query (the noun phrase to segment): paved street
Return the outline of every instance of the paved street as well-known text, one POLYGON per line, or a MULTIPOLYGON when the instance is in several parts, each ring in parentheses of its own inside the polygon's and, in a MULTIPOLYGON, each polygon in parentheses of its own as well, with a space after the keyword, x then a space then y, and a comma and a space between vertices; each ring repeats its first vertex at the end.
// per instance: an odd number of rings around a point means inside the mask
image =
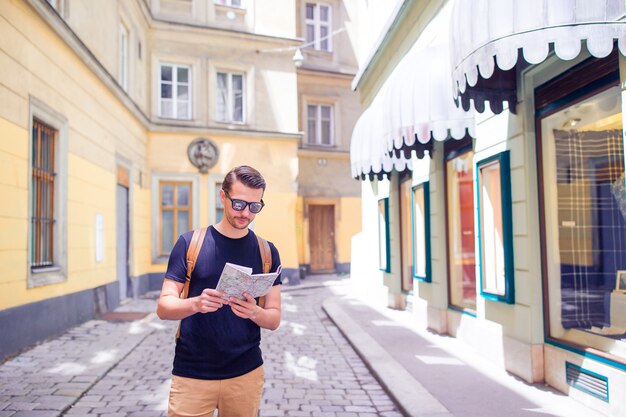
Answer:
MULTIPOLYGON (((130 301, 102 320, 93 320, 71 330, 60 337, 43 343, 0 365, 0 417, 49 416, 165 416, 176 323, 160 321, 154 314, 156 294, 149 294, 146 298, 130 301)), ((263 348, 266 364, 266 382, 260 416, 320 416, 337 417, 402 416, 367 368, 322 309, 323 300, 345 291, 345 282, 336 278, 326 286, 308 279, 306 284, 296 287, 285 286, 283 297, 283 323, 278 331, 263 333, 263 348)))

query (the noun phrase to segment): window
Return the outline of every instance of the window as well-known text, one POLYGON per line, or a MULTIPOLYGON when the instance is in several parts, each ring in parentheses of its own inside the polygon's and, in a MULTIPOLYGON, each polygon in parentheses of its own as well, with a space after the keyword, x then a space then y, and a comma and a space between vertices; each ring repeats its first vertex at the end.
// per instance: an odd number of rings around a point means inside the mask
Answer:
POLYGON ((331 51, 331 40, 330 36, 331 20, 331 10, 330 6, 316 3, 306 3, 306 43, 313 49, 325 51, 331 51))
POLYGON ((31 244, 30 265, 32 270, 54 266, 55 218, 54 196, 55 192, 55 155, 57 131, 51 127, 35 119, 33 125, 32 170, 32 193, 31 244))
POLYGON ((514 285, 511 193, 509 152, 507 151, 481 161, 477 163, 478 177, 477 191, 478 199, 479 229, 479 264, 481 287, 481 295, 488 299, 514 303, 514 285))
POLYGON ((128 49, 129 39, 128 30, 123 24, 120 25, 119 40, 119 82, 122 88, 126 91, 128 91, 128 68, 129 64, 128 59, 129 58, 128 49))
POLYGON ((412 237, 413 239, 412 252, 414 268, 413 269, 413 275, 416 279, 427 282, 431 282, 431 264, 430 231, 430 203, 429 182, 425 182, 412 188, 412 220, 413 230, 412 237))
POLYGON ((626 186, 621 84, 616 50, 605 59, 589 59, 536 89, 535 93, 537 109, 537 148, 540 153, 540 206, 542 210, 541 229, 545 247, 542 258, 544 289, 547 293, 545 309, 548 320, 549 338, 574 347, 599 351, 605 357, 616 357, 622 365, 626 359, 626 293, 616 290, 626 267, 626 186))
POLYGON ((334 145, 333 124, 333 107, 326 105, 307 105, 307 138, 308 144, 313 145, 330 146, 334 145))
POLYGON ((159 214, 160 225, 159 232, 159 256, 166 256, 170 253, 173 246, 179 236, 183 233, 192 229, 192 183, 184 181, 159 181, 159 187, 160 191, 159 196, 160 203, 159 214))
POLYGON ((399 192, 400 204, 400 230, 401 252, 401 288, 403 292, 413 292, 413 260, 411 246, 411 190, 412 178, 409 170, 404 172, 400 174, 399 192))
POLYGON ((159 117, 178 119, 191 119, 191 67, 168 64, 161 64, 160 69, 159 96, 159 117))
POLYGON ((219 223, 222 219, 224 214, 224 206, 221 200, 220 195, 220 191, 222 188, 222 184, 223 183, 219 182, 215 184, 215 188, 214 186, 215 194, 215 223, 219 223))
POLYGON ((242 0, 214 0, 215 4, 218 4, 233 7, 241 8, 242 6, 242 0))
MULTIPOLYGON (((471 140, 466 140, 466 146, 446 154, 446 187, 447 203, 449 298, 450 306, 473 313, 476 308, 476 265, 475 252, 474 209, 473 162, 473 152, 471 148, 471 140)), ((450 142, 458 146, 462 144, 458 142, 450 142)))
POLYGON ((379 200, 378 201, 378 224, 379 246, 379 267, 381 271, 390 272, 390 259, 389 236, 389 198, 384 198, 379 200))
POLYGON ((217 72, 217 100, 216 107, 217 113, 216 117, 219 122, 227 122, 244 123, 244 78, 243 74, 233 73, 217 72))

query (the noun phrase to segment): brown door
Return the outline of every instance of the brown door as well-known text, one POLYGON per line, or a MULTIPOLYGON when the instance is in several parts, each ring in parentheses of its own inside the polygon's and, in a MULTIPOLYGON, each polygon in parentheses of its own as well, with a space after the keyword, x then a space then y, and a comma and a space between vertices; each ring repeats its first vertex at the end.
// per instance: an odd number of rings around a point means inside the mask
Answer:
POLYGON ((334 217, 334 205, 309 205, 309 216, 310 260, 311 272, 335 272, 334 217))

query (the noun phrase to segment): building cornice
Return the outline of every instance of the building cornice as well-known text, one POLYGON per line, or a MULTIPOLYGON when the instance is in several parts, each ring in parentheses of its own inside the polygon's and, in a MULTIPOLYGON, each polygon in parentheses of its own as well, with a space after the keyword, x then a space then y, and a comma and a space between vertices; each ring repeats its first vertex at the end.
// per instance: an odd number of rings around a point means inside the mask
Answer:
POLYGON ((157 30, 162 29, 184 31, 190 31, 205 34, 211 36, 224 36, 239 40, 250 40, 258 42, 281 46, 296 46, 300 45, 304 42, 304 38, 293 38, 262 34, 210 25, 206 24, 177 20, 172 20, 161 17, 155 16, 152 11, 146 0, 140 0, 143 5, 142 10, 148 15, 148 19, 151 28, 157 30))
POLYGON ((194 134, 208 136, 232 136, 250 138, 258 138, 265 139, 270 138, 280 140, 301 141, 303 134, 302 132, 284 132, 278 131, 243 128, 231 128, 215 126, 204 126, 167 123, 151 122, 149 126, 150 133, 194 134))

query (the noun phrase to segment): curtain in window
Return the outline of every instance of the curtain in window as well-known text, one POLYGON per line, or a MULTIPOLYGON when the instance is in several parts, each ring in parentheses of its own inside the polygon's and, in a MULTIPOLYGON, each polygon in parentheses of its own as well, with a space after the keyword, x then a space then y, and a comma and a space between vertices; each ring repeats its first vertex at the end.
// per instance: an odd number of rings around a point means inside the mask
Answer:
POLYGON ((626 207, 624 196, 624 158, 622 130, 584 131, 572 131, 554 130, 556 162, 558 214, 559 246, 561 277, 562 322, 564 328, 588 329, 592 327, 610 327, 610 293, 615 287, 616 271, 626 269, 626 207))

